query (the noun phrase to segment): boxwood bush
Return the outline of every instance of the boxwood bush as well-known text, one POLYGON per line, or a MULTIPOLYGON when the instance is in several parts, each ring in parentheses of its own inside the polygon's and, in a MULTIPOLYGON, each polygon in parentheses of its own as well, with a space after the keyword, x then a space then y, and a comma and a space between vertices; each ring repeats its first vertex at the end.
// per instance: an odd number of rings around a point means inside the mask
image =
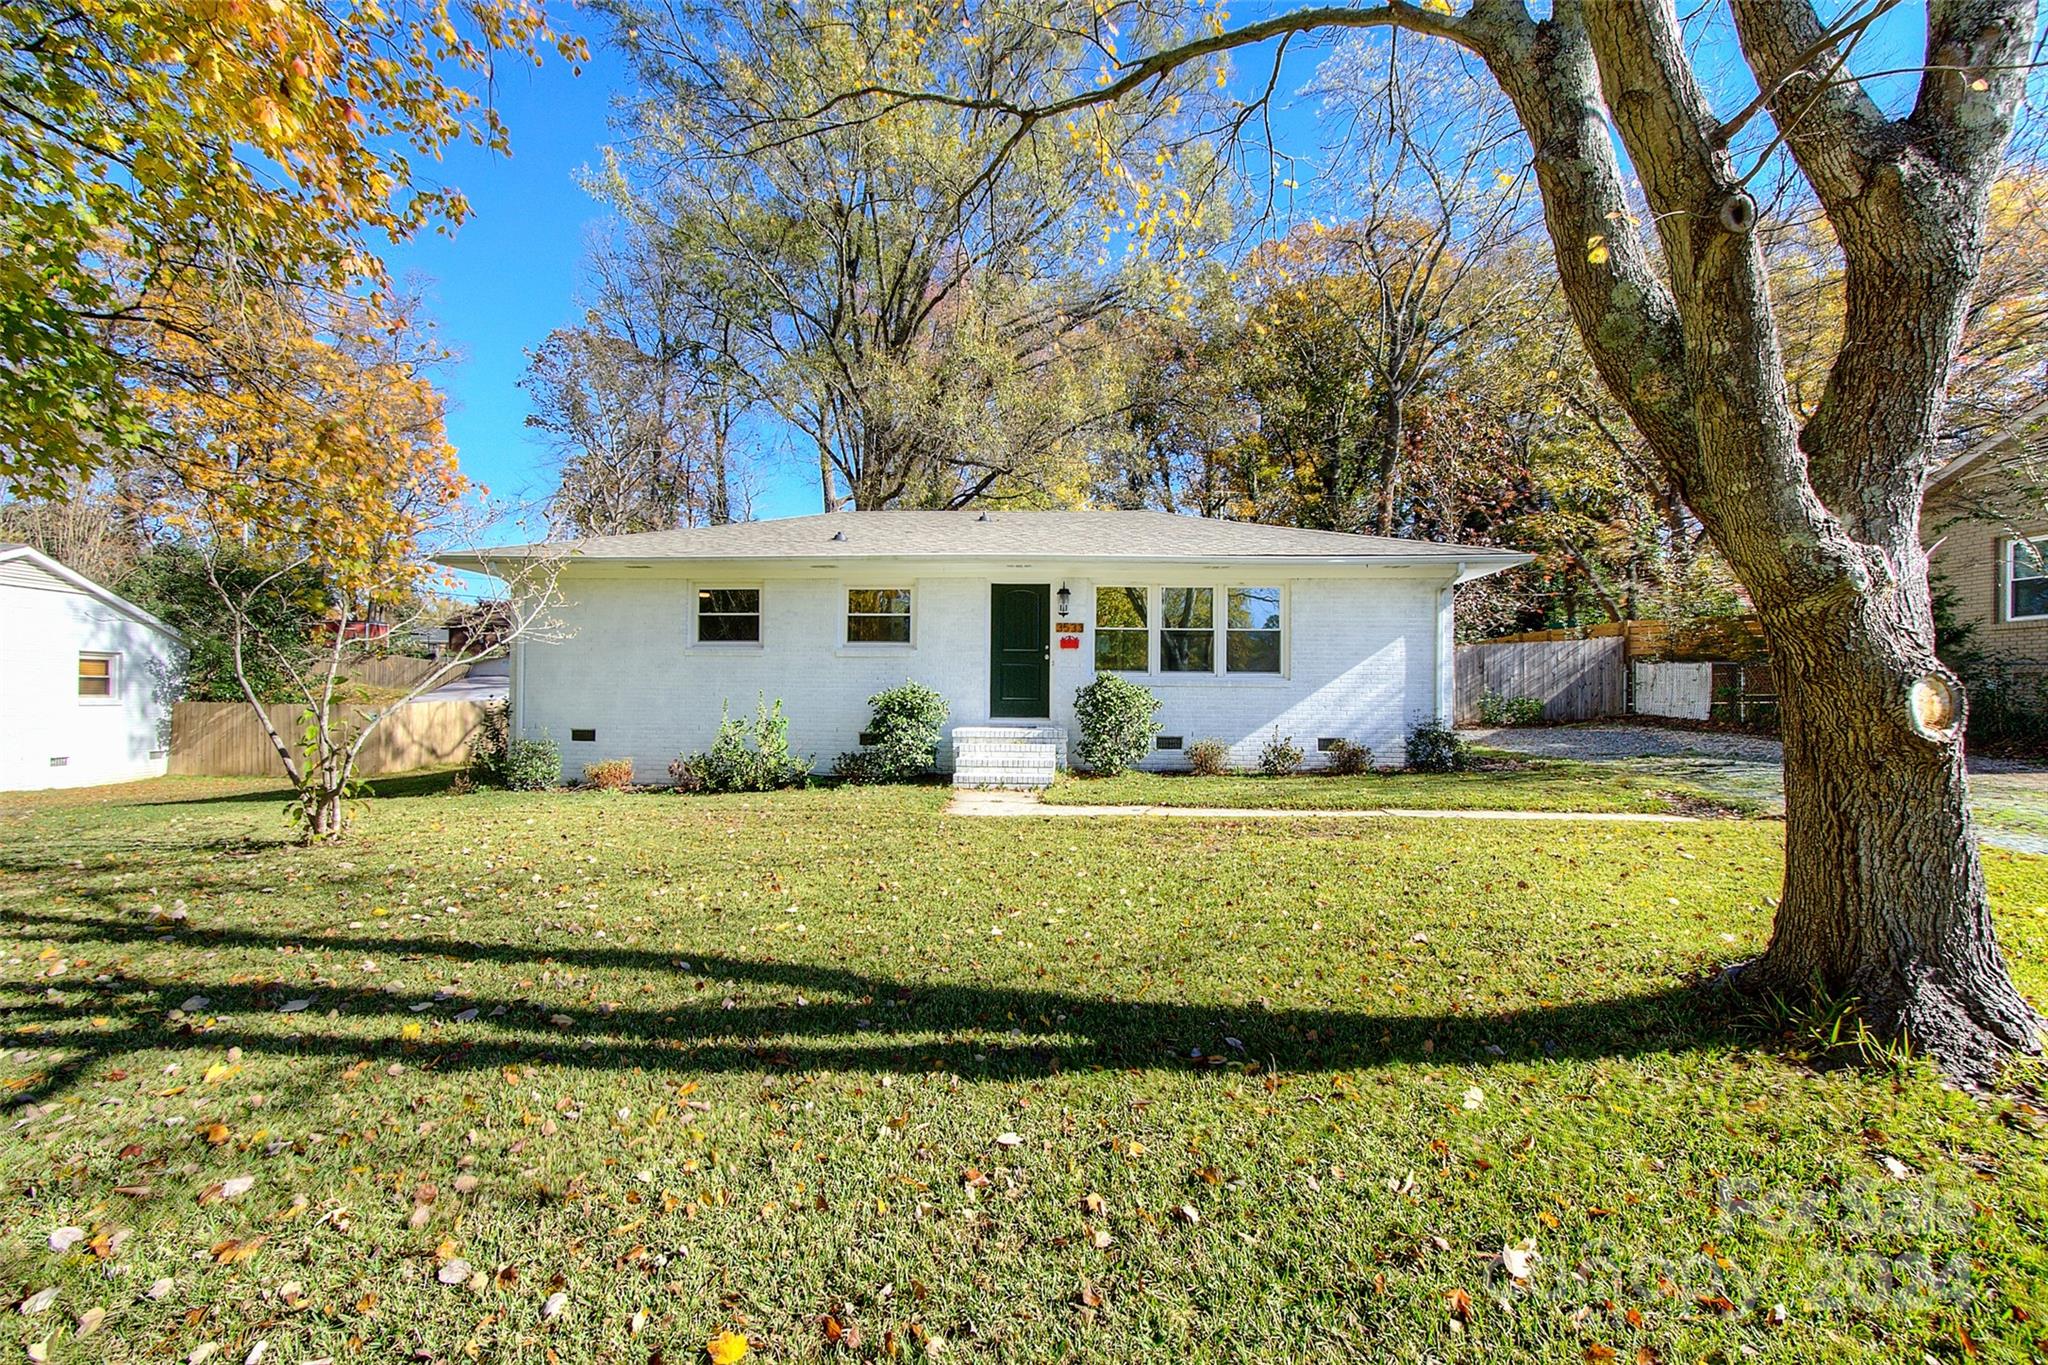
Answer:
POLYGON ((1149 751, 1160 728, 1156 720, 1161 700, 1147 689, 1116 673, 1103 673, 1076 692, 1076 715, 1082 732, 1076 755, 1082 766, 1099 776, 1113 776, 1135 766, 1149 751))
POLYGON ((1438 720, 1419 726, 1410 736, 1406 745, 1406 761, 1411 769, 1428 772, 1452 772, 1465 770, 1469 762, 1465 742, 1453 729, 1438 720))
POLYGON ((913 681, 869 697, 872 714, 863 738, 862 756, 843 755, 836 769, 853 781, 902 782, 915 780, 934 768, 940 736, 950 709, 939 692, 913 681))
POLYGON ((515 738, 507 740, 499 766, 499 779, 504 787, 513 791, 540 791, 556 786, 561 780, 561 757, 559 747, 551 737, 544 733, 536 738, 515 738))

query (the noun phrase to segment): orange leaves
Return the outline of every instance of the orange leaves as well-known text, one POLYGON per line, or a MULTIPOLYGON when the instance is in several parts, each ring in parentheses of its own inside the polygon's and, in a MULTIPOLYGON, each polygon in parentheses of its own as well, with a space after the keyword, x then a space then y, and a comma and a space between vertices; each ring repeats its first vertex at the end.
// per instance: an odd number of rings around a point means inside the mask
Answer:
POLYGON ((219 383, 144 385, 136 399, 173 438, 162 453, 163 475, 152 510, 167 522, 213 542, 237 545, 261 559, 301 559, 349 598, 402 596, 428 571, 414 554, 421 535, 443 521, 469 491, 444 432, 444 400, 421 369, 440 352, 406 308, 380 300, 358 300, 330 313, 270 295, 223 297, 215 290, 176 281, 156 292, 160 314, 190 323, 159 343, 165 360, 180 372, 226 376, 219 383))

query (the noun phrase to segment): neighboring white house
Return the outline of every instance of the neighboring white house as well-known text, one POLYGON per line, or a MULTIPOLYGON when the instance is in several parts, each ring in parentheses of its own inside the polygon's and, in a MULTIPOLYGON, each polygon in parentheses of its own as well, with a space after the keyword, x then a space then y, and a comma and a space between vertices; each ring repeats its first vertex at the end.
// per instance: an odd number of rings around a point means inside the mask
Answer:
MULTIPOLYGON (((598 758, 632 758, 640 780, 661 780, 674 756, 708 747, 724 710, 751 717, 759 697, 783 702, 794 747, 825 765, 858 744, 872 694, 911 679, 939 690, 952 708, 941 764, 963 782, 999 781, 1004 763, 982 748, 1041 744, 1048 764, 1075 729, 1074 694, 1101 670, 1121 672, 1159 695, 1162 732, 1147 767, 1183 767, 1185 745, 1220 737, 1247 766, 1271 736, 1290 736, 1315 758, 1321 744, 1340 738, 1370 745, 1380 763, 1398 763, 1407 734, 1453 709, 1453 586, 1528 561, 1515 552, 1143 512, 995 512, 852 512, 591 539, 529 550, 562 555, 560 633, 514 645, 512 698, 514 731, 558 740, 568 778, 598 758)), ((443 557, 453 567, 485 570, 508 551, 443 557)))
POLYGON ((154 616, 30 547, 0 542, 0 790, 15 791, 112 783, 164 774, 168 752, 171 701, 183 654, 176 632, 154 616))

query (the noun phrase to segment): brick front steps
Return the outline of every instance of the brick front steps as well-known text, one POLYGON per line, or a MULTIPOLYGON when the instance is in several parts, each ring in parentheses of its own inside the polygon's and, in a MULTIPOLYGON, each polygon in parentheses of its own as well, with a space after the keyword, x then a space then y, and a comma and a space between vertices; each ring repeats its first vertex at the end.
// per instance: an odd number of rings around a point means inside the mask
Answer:
POLYGON ((1066 766, 1067 737, 1064 728, 1050 725, 994 725, 956 726, 951 733, 954 757, 952 784, 957 788, 994 788, 1035 791, 1051 785, 1057 773, 1066 766))

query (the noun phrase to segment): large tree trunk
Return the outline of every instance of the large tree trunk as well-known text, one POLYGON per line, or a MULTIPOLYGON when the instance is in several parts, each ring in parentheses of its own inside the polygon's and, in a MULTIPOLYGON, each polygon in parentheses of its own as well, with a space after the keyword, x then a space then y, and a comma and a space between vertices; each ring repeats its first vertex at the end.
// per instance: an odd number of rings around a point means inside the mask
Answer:
POLYGON ((1925 580, 1898 594, 1898 606, 1857 598, 1824 615, 1770 609, 1762 613, 1774 656, 1780 698, 1787 810, 1784 890, 1768 950, 1736 978, 1745 987, 1852 999, 1871 1030, 1933 1057, 1951 1076, 1991 1076, 2007 1054, 2037 1050, 2039 1021, 2015 989, 1995 942, 1967 797, 1960 707, 1952 679, 1911 642, 1921 633, 1897 608, 1925 615, 1925 580))

